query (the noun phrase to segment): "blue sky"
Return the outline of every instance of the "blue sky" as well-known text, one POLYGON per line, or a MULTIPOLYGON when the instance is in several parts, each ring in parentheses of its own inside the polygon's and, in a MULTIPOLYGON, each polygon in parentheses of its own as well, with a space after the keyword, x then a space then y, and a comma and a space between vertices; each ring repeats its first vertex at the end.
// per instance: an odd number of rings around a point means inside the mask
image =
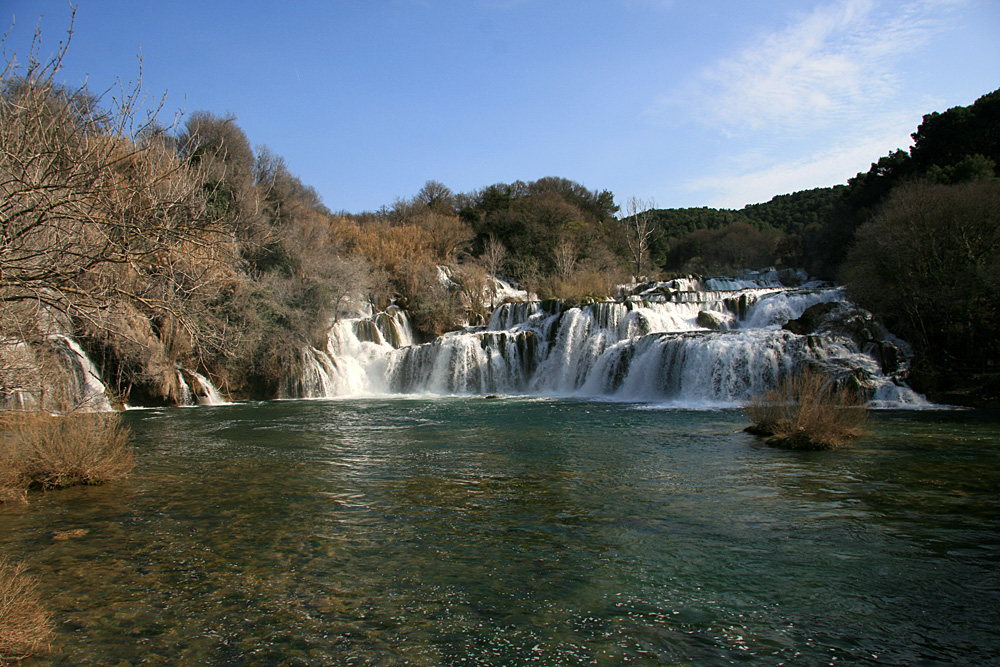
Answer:
MULTIPOLYGON (((267 145, 335 211, 374 210, 416 193, 430 179, 463 193, 495 183, 559 176, 614 193, 619 204, 630 196, 654 200, 658 207, 712 206, 738 208, 783 193, 841 183, 893 149, 906 147, 923 114, 969 103, 1000 86, 1000 4, 994 0, 574 0, 390 0, 257 2, 78 0, 73 38, 59 80, 75 85, 85 80, 95 93, 138 76, 141 53, 143 87, 153 98, 166 94, 165 122, 177 111, 234 114, 253 145, 267 145)), ((66 36, 71 11, 66 0, 0 0, 0 21, 13 27, 4 44, 5 55, 26 58, 36 26, 42 27, 41 55, 49 55, 66 36)))

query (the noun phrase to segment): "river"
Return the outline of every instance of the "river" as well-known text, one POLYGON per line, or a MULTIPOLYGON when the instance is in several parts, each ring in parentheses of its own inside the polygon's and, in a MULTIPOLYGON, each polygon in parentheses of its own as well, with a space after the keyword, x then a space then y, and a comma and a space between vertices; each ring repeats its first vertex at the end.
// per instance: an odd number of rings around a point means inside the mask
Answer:
POLYGON ((634 404, 520 397, 411 397, 271 402, 128 412, 138 451, 138 467, 125 483, 33 494, 28 505, 0 506, 0 550, 29 564, 57 629, 52 651, 23 665, 837 665, 986 665, 1000 655, 1000 422, 996 415, 964 411, 877 411, 871 434, 836 452, 793 452, 770 448, 741 430, 747 421, 737 409, 684 410, 634 404))

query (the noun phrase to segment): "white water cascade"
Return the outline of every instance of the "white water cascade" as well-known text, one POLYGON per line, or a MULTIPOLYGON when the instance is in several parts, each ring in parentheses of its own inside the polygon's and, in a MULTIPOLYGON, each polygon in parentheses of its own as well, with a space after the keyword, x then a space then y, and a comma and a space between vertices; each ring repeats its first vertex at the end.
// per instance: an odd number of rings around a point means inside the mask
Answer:
POLYGON ((875 405, 919 405, 925 402, 902 382, 907 347, 873 323, 870 315, 847 302, 842 289, 771 271, 733 278, 685 279, 634 288, 630 298, 569 307, 557 301, 508 303, 496 308, 488 324, 447 334, 427 343, 416 346, 404 313, 396 308, 371 318, 341 320, 331 328, 326 349, 303 349, 298 368, 286 383, 285 396, 322 397, 392 394, 519 394, 584 397, 688 406, 738 405, 753 394, 774 386, 778 379, 805 364, 816 365, 865 391, 875 405), (813 331, 799 333, 782 327, 819 303, 828 315, 813 331), (787 288, 781 280, 797 283, 787 288))
POLYGON ((229 403, 221 394, 217 387, 206 376, 187 368, 177 367, 177 378, 180 391, 180 399, 179 404, 184 406, 201 405, 225 405, 229 403))
POLYGON ((69 372, 76 402, 82 411, 104 412, 111 411, 112 407, 108 398, 107 389, 100 377, 99 371, 77 342, 72 337, 61 335, 54 336, 55 349, 63 354, 65 361, 65 366, 69 372))
POLYGON ((0 410, 45 410, 55 413, 74 412, 107 412, 113 409, 105 386, 96 367, 77 342, 70 336, 60 333, 52 333, 47 336, 47 351, 41 356, 27 343, 10 338, 0 338, 0 357, 8 375, 6 379, 10 388, 0 399, 0 410))
POLYGON ((373 316, 336 320, 330 328, 324 348, 308 347, 301 349, 295 367, 290 369, 282 384, 281 396, 285 398, 310 398, 383 394, 391 391, 385 380, 385 366, 390 355, 394 350, 411 347, 414 343, 413 331, 404 311, 394 306, 390 308, 373 316))

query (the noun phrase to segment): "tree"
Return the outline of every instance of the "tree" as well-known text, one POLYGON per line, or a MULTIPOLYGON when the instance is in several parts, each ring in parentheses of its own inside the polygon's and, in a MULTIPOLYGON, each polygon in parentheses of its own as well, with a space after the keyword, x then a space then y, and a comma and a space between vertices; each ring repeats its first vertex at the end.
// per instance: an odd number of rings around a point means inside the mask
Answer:
POLYGON ((577 260, 577 252, 575 246, 571 240, 567 239, 563 239, 556 247, 555 252, 555 265, 557 278, 563 281, 568 281, 576 268, 577 260))
MULTIPOLYGON (((188 118, 176 141, 179 153, 192 169, 197 170, 204 196, 213 215, 234 231, 241 244, 241 253, 254 264, 269 261, 268 251, 273 249, 274 239, 263 214, 260 192, 255 183, 255 171, 258 166, 258 161, 243 130, 236 123, 236 118, 231 115, 220 117, 205 111, 196 111, 188 118)), ((280 185, 288 185, 294 190, 296 185, 301 189, 301 183, 289 184, 290 177, 281 160, 276 166, 274 174, 280 185)))
POLYGON ((655 205, 652 200, 646 201, 632 196, 626 200, 623 215, 620 219, 624 234, 624 238, 635 270, 635 274, 637 278, 642 275, 643 268, 648 252, 649 246, 655 232, 655 227, 652 212, 655 205))
MULTIPOLYGON (((12 57, 0 73, 0 339, 42 347, 51 335, 74 327, 113 338, 124 348, 147 334, 175 339, 177 343, 201 350, 219 330, 212 328, 206 306, 218 295, 235 262, 233 240, 215 223, 196 172, 186 167, 159 137, 155 110, 141 114, 141 83, 122 86, 109 111, 102 110, 86 90, 70 91, 54 82, 69 42, 49 61, 41 65, 33 53, 26 66, 20 67, 12 57)), ((10 390, 5 380, 1 392, 10 390)))
POLYGON ((960 364, 981 368, 1000 359, 1000 341, 996 333, 1000 324, 1000 306, 997 301, 1000 283, 1000 180, 989 180, 950 185, 915 182, 899 187, 889 197, 871 221, 858 228, 856 243, 847 258, 842 276, 854 301, 881 316, 893 332, 914 344, 927 362, 941 369, 960 364))
POLYGON ((419 211, 407 221, 422 228, 428 232, 431 238, 431 243, 438 261, 445 263, 454 262, 457 256, 465 252, 474 236, 473 232, 461 218, 453 213, 443 213, 437 210, 429 208, 419 211))
POLYGON ((495 307, 495 301, 497 293, 497 280, 499 272, 503 269, 506 263, 507 256, 507 252, 506 248, 495 236, 491 235, 486 244, 483 252, 479 259, 483 268, 490 279, 490 289, 491 297, 490 308, 495 307))
POLYGON ((443 214, 450 215, 455 213, 455 197, 451 190, 441 183, 433 180, 428 180, 414 198, 414 202, 434 211, 443 214))
POLYGON ((984 180, 990 180, 996 178, 996 166, 993 160, 980 154, 967 155, 954 164, 944 167, 935 164, 929 168, 926 175, 929 180, 944 184, 953 184, 971 181, 984 180))

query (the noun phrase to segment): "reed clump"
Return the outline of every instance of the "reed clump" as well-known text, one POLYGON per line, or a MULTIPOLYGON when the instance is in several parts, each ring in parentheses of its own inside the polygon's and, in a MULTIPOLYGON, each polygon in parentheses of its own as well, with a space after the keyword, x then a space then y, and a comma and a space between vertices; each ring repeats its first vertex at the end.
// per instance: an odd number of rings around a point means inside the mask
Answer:
POLYGON ((33 580, 25 571, 24 564, 12 562, 0 556, 0 665, 4 665, 39 653, 45 649, 52 632, 50 621, 41 604, 33 580))
POLYGON ((829 377, 816 371, 807 370, 783 379, 775 388, 754 396, 743 407, 752 424, 745 430, 751 433, 766 437, 769 444, 794 449, 822 450, 838 448, 867 430, 868 416, 864 401, 858 393, 848 388, 835 386, 829 377))
POLYGON ((117 413, 88 413, 59 416, 39 412, 0 412, 0 502, 24 499, 27 488, 36 487, 45 489, 79 485, 101 484, 126 477, 134 466, 134 455, 128 430, 117 413))

